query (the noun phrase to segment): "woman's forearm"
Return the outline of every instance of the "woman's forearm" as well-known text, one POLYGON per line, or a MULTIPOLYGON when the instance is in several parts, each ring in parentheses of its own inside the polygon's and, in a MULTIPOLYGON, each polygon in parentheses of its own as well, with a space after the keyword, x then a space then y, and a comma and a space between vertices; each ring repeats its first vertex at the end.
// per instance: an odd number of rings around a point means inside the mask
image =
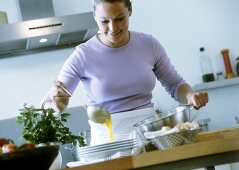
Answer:
POLYGON ((186 84, 184 84, 180 86, 178 90, 178 101, 181 103, 186 104, 193 105, 196 110, 197 108, 197 110, 206 105, 206 102, 207 104, 209 99, 208 97, 208 93, 206 91, 196 92, 193 91, 190 85, 186 84))
POLYGON ((178 92, 178 100, 179 102, 184 104, 188 104, 188 100, 190 97, 191 96, 195 93, 194 92, 191 87, 191 86, 187 84, 183 84, 179 87, 178 92))

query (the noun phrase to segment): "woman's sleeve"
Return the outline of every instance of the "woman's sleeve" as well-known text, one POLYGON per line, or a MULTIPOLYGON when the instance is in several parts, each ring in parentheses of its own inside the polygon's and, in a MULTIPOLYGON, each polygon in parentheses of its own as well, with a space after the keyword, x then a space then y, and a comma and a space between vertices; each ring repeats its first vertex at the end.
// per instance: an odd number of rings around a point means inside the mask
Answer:
POLYGON ((171 63, 169 58, 167 55, 165 50, 159 42, 159 41, 152 37, 153 47, 153 52, 155 59, 154 72, 157 78, 160 82, 161 84, 171 96, 173 98, 176 100, 178 100, 177 95, 179 86, 186 83, 184 79, 180 76, 171 63))
MULTIPOLYGON (((81 50, 78 46, 65 62, 62 67, 60 71, 57 79, 65 84, 67 90, 72 94, 73 94, 78 85, 80 81, 83 77, 83 65, 81 59, 81 50)), ((50 90, 46 93, 40 102, 40 107, 44 106, 44 105, 47 101, 51 100, 50 95, 54 85, 53 85, 50 90)))

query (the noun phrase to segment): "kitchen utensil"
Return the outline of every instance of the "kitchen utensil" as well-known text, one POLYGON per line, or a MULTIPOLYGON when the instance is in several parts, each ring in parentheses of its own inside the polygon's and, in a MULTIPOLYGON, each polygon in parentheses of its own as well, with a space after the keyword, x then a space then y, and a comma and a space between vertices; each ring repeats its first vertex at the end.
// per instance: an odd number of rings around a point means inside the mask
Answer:
POLYGON ((200 129, 195 129, 193 130, 185 130, 177 132, 164 135, 155 137, 151 139, 152 144, 153 144, 159 149, 164 149, 172 147, 180 146, 181 145, 190 144, 194 142, 195 140, 196 135, 200 132, 200 129))
POLYGON ((72 96, 72 95, 66 88, 59 84, 57 86, 61 87, 71 98, 72 96))
POLYGON ((183 106, 177 107, 168 111, 158 114, 157 114, 152 117, 150 117, 139 122, 134 125, 133 125, 139 135, 142 140, 147 140, 144 135, 145 132, 155 131, 162 130, 160 129, 164 126, 168 126, 172 128, 177 124, 186 122, 191 121, 190 118, 190 109, 191 111, 193 107, 189 105, 185 105, 183 106))
POLYGON ((105 109, 99 106, 88 106, 87 108, 87 112, 89 119, 93 121, 93 122, 100 123, 105 123, 107 119, 109 119, 111 116, 109 112, 105 109))
POLYGON ((16 169, 33 170, 31 169, 38 170, 48 170, 52 163, 55 159, 59 152, 59 146, 55 145, 54 146, 50 145, 46 146, 43 146, 30 149, 16 151, 8 153, 2 154, 0 154, 0 169, 16 169))

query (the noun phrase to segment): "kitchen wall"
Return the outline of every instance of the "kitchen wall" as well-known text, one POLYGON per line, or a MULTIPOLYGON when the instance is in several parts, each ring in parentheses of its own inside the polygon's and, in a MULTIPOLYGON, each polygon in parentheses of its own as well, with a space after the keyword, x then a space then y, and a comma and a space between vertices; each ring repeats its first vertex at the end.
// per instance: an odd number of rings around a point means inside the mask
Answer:
MULTIPOLYGON (((130 29, 132 30, 145 32, 154 35, 162 44, 165 48, 172 62, 180 74, 193 86, 202 82, 199 61, 199 47, 204 46, 213 63, 214 73, 221 71, 225 72, 224 65, 220 50, 224 48, 229 48, 232 65, 235 72, 235 59, 239 54, 239 21, 238 23, 239 12, 237 8, 239 5, 239 0, 152 0, 148 1, 142 0, 135 0, 133 3, 133 14, 130 20, 130 29)), ((51 86, 64 62, 75 48, 68 48, 59 50, 36 53, 30 53, 26 55, 14 56, 7 58, 0 58, 0 119, 10 121, 6 126, 1 122, 0 136, 9 135, 8 130, 11 124, 15 124, 13 118, 19 114, 18 110, 23 102, 27 102, 37 106, 45 93, 51 86)), ((90 11, 92 8, 92 1, 86 0, 53 0, 54 7, 56 16, 59 16, 90 11)), ((178 105, 165 91, 158 82, 157 86, 153 92, 154 96, 155 108, 159 108, 162 110, 166 110, 178 105)), ((0 10, 7 12, 9 24, 21 21, 21 17, 16 0, 0 0, 0 10)), ((84 94, 83 88, 80 84, 70 102, 69 108, 76 108, 80 105, 85 104, 87 100, 84 94)), ((73 129, 77 126, 70 127, 77 132, 82 130, 88 126, 79 122, 79 129, 73 129)), ((15 133, 20 134, 19 128, 15 133)), ((68 157, 72 156, 68 153, 68 157)), ((76 118, 73 122, 76 123, 76 118)))
MULTIPOLYGON (((131 24, 129 29, 149 33, 155 36, 162 44, 165 48, 172 62, 178 71, 192 86, 202 82, 199 63, 199 47, 204 46, 209 56, 211 56, 215 73, 221 71, 225 72, 224 64, 220 52, 221 48, 229 48, 233 69, 235 66, 235 59, 239 54, 239 43, 238 45, 239 37, 237 33, 239 26, 236 19, 239 15, 239 11, 235 9, 239 4, 238 0, 152 0, 148 1, 138 0, 133 2, 133 14, 130 20, 131 24)), ((18 110, 23 102, 28 102, 37 106, 42 97, 50 87, 57 76, 58 72, 66 59, 75 48, 69 48, 58 50, 39 53, 35 53, 13 57, 0 59, 0 68, 1 90, 0 101, 1 105, 0 110, 0 119, 4 119, 14 117, 19 114, 18 110)), ((92 1, 84 0, 53 0, 56 16, 76 13, 90 11, 92 1), (62 2, 67 5, 61 6, 62 2)), ((159 108, 162 110, 166 110, 179 104, 173 100, 158 83, 154 91, 154 96, 155 108, 159 108)), ((15 0, 0 0, 0 10, 7 12, 9 23, 20 22, 18 7, 15 0)), ((82 104, 86 104, 86 97, 80 84, 70 103, 69 107, 74 107, 82 104)))

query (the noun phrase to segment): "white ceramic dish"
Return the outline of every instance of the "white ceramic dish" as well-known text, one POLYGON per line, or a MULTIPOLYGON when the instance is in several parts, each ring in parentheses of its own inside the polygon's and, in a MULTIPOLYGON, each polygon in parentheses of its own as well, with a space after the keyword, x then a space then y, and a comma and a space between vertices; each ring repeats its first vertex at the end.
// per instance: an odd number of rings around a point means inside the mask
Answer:
POLYGON ((142 146, 141 145, 140 143, 131 143, 133 144, 122 146, 118 146, 112 147, 105 149, 98 150, 87 152, 82 153, 80 152, 76 153, 76 156, 82 161, 87 162, 91 162, 98 159, 109 160, 111 159, 111 156, 117 153, 120 153, 126 155, 131 155, 134 148, 138 148, 142 146))

